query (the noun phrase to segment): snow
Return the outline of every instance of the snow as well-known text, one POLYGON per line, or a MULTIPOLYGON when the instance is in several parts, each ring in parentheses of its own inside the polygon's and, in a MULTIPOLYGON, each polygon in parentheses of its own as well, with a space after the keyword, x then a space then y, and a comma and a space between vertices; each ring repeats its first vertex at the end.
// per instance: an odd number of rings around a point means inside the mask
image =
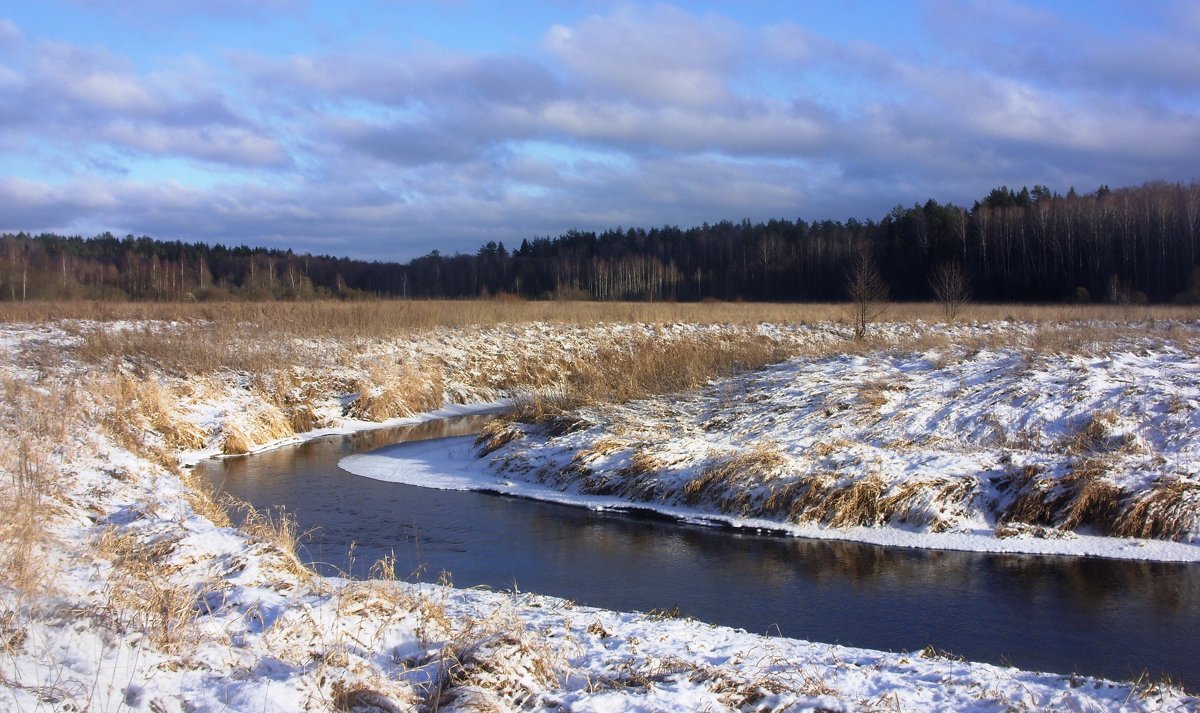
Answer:
MULTIPOLYGON (((103 424, 114 405, 82 387, 112 376, 76 360, 64 348, 74 337, 58 326, 0 326, 1 360, 10 399, 2 408, 5 439, 24 438, 45 448, 41 534, 26 553, 38 558, 37 581, 20 583, 9 568, 0 582, 0 709, 15 711, 358 711, 515 709, 601 711, 790 710, 1195 710, 1200 701, 1166 685, 1124 683, 1030 672, 925 654, 888 653, 758 635, 699 622, 593 609, 537 594, 480 591, 388 580, 354 581, 317 577, 271 538, 222 525, 208 518, 184 471, 153 456, 166 440, 147 430, 136 443, 123 443, 103 424), (40 424, 54 416, 71 426, 66 438, 40 424), (48 345, 60 358, 42 362, 30 357, 48 345)), ((447 398, 470 401, 416 419, 493 410, 515 394, 503 387, 511 361, 489 362, 478 355, 557 349, 582 353, 620 330, 537 325, 423 333, 404 346, 405 354, 441 354, 458 373, 447 382, 447 398)), ((372 477, 417 480, 432 487, 493 489, 591 507, 627 507, 626 499, 591 496, 501 472, 475 457, 470 439, 453 439, 390 449, 345 464, 372 477)), ((175 415, 218 433, 220 419, 251 405, 242 375, 224 373, 199 384, 181 384, 164 374, 150 375, 173 390, 175 415)), ((1189 370, 1152 361, 1143 372, 1179 385, 1185 399, 1193 399, 1189 370)), ((21 493, 15 471, 0 476, 0 501, 10 518, 21 493)), ((1188 452, 1190 440, 1166 430, 1138 436, 1188 452)), ((823 339, 827 328, 771 328, 791 339, 823 339)), ((719 512, 663 506, 681 516, 727 517, 719 512)), ((326 432, 347 432, 369 425, 338 418, 326 432)), ((170 451, 184 462, 215 451, 210 443, 195 451, 170 451)), ((790 373, 783 367, 757 376, 765 388, 790 373)), ((259 448, 316 436, 307 433, 255 444, 259 448)), ((399 348, 391 342, 367 346, 381 354, 399 348)), ((334 409, 344 394, 330 393, 324 408, 334 409)), ((11 470, 7 442, 0 467, 11 470)), ((767 433, 764 420, 746 424, 767 433)), ((133 322, 120 329, 149 328, 133 322)))

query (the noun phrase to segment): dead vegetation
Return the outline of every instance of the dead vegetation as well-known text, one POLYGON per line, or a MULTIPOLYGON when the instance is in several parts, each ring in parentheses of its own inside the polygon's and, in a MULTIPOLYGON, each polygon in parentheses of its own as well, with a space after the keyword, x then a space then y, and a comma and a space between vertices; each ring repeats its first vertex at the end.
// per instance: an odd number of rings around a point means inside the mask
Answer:
POLYGON ((462 620, 441 646, 435 659, 428 664, 433 673, 424 695, 424 710, 437 711, 450 705, 460 709, 502 711, 534 706, 543 692, 557 688, 565 668, 565 662, 544 637, 531 630, 510 611, 499 609, 489 617, 462 620))
POLYGON ((540 391, 518 401, 511 415, 514 420, 544 426, 553 436, 587 428, 590 424, 579 411, 582 407, 600 404, 619 404, 660 394, 680 392, 700 385, 712 379, 758 368, 785 359, 789 354, 787 347, 764 337, 731 338, 727 337, 689 336, 667 338, 663 335, 635 337, 623 344, 601 347, 592 357, 575 362, 560 388, 540 391))
POLYGON ((1174 476, 1161 476, 1147 490, 1131 493, 1107 480, 1108 464, 1100 458, 1079 459, 1067 474, 1059 477, 1047 474, 1040 468, 1031 466, 1012 471, 996 488, 1005 494, 1006 504, 999 505, 998 530, 1011 530, 1015 525, 1071 531, 1086 527, 1110 536, 1182 540, 1192 535, 1200 525, 1200 485, 1193 480, 1174 476))
POLYGON ((1157 479, 1149 489, 1131 499, 1112 529, 1112 533, 1118 536, 1167 539, 1179 541, 1200 529, 1200 482, 1177 476, 1164 476, 1157 479))
POLYGON ((378 422, 441 408, 444 402, 442 367, 436 364, 407 364, 391 362, 376 362, 367 368, 367 377, 350 382, 349 391, 358 395, 347 409, 347 414, 356 419, 378 422))
POLYGON ((875 526, 891 523, 925 526, 936 533, 949 529, 957 517, 966 513, 970 504, 979 497, 980 480, 973 477, 945 477, 926 480, 888 482, 879 473, 871 473, 865 477, 840 479, 832 473, 823 472, 803 475, 781 486, 771 486, 771 492, 762 505, 763 514, 784 518, 793 523, 823 523, 834 527, 875 526))
POLYGON ((2 581, 24 597, 35 596, 53 587, 54 571, 47 564, 53 544, 49 526, 51 518, 62 512, 70 478, 67 471, 80 446, 72 432, 79 426, 80 415, 76 408, 80 395, 74 383, 43 389, 5 377, 3 384, 4 398, 0 408, 0 568, 4 572, 2 581))
POLYGON ((227 455, 237 455, 249 453, 257 446, 291 437, 295 433, 291 426, 291 420, 280 408, 269 402, 258 401, 249 405, 245 411, 227 414, 222 424, 221 441, 221 452, 227 455))
POLYGON ((483 456, 489 455, 510 443, 524 437, 524 432, 518 424, 506 419, 494 419, 486 424, 477 436, 475 443, 478 455, 483 456))
POLYGON ((745 515, 752 511, 751 488, 781 474, 790 466, 790 461, 776 443, 760 442, 729 457, 720 458, 702 470, 698 475, 683 486, 681 494, 684 504, 694 506, 704 503, 714 503, 722 512, 745 515))

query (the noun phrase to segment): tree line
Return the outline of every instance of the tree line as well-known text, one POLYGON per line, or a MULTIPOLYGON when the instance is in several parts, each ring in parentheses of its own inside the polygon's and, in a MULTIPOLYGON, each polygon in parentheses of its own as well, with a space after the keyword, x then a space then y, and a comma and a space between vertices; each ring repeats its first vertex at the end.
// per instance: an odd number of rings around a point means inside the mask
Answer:
POLYGON ((852 265, 865 258, 874 263, 893 300, 929 300, 949 270, 983 301, 1199 301, 1200 184, 1154 182, 1137 187, 1060 195, 1041 185, 1023 189, 996 188, 969 209, 931 199, 911 207, 897 206, 880 220, 722 222, 694 227, 619 228, 598 232, 571 230, 557 237, 530 238, 511 251, 501 242, 489 242, 472 254, 443 255, 437 250, 406 263, 366 261, 280 250, 102 235, 91 238, 18 234, 0 235, 0 300, 69 299, 165 300, 362 298, 366 297, 461 298, 512 295, 528 298, 619 300, 672 300, 833 301, 847 299, 852 265))

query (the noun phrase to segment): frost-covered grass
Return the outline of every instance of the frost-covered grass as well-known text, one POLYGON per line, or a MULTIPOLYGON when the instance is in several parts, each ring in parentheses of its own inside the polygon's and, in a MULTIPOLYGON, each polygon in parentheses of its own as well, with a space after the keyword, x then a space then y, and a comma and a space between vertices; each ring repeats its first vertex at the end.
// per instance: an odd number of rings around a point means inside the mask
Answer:
MULTIPOLYGON (((1159 683, 1121 684, 962 662, 931 653, 903 655, 762 637, 694 622, 593 610, 534 595, 491 593, 395 582, 393 562, 376 563, 377 579, 365 582, 320 578, 294 556, 295 531, 284 513, 253 513, 241 530, 230 527, 225 508, 193 484, 179 462, 215 453, 253 450, 331 430, 361 428, 440 405, 563 393, 598 353, 646 339, 683 344, 757 339, 813 359, 829 359, 846 341, 839 325, 646 325, 525 322, 515 325, 423 328, 396 333, 333 337, 287 331, 241 312, 234 324, 175 321, 33 322, 0 327, 4 399, 0 416, 0 710, 292 711, 501 710, 515 709, 632 710, 942 709, 947 710, 1185 710, 1198 701, 1159 683)), ((768 469, 781 454, 765 448, 749 448, 738 462, 768 469)), ((698 504, 715 495, 697 485, 698 504)), ((621 409, 651 408, 636 399, 621 409)))

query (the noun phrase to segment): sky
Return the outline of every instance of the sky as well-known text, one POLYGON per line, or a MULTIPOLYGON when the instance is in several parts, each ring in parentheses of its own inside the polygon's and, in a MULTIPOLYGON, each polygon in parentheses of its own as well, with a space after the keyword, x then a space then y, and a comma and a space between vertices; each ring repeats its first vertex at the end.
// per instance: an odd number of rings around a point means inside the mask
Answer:
POLYGON ((1195 0, 1111 0, 1024 2, 1009 0, 842 1, 552 2, 245 0, 42 0, 0 4, 0 232, 148 235, 161 239, 255 245, 379 260, 405 260, 430 252, 473 252, 481 245, 586 230, 770 219, 881 219, 892 207, 936 200, 968 206, 996 186, 1046 185, 1059 192, 1200 179, 1200 3, 1195 0))

